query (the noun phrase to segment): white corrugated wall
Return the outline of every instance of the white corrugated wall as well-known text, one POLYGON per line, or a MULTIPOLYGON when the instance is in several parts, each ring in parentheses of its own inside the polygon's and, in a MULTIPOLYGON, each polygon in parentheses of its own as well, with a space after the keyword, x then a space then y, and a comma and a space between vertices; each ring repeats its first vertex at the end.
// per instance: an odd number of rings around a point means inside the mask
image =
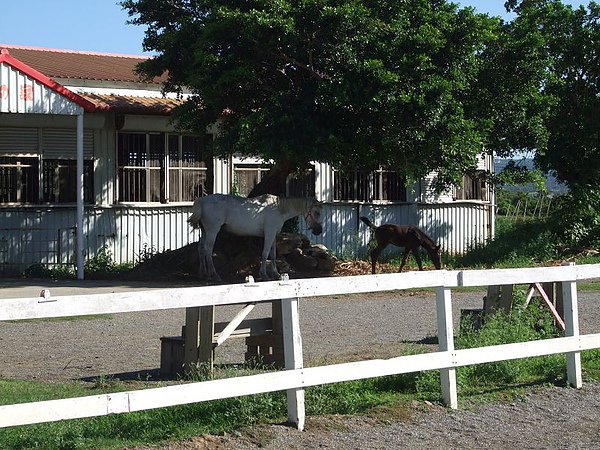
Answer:
POLYGON ((490 205, 482 202, 466 201, 449 204, 420 204, 418 210, 418 220, 417 225, 441 245, 445 252, 455 254, 463 254, 468 250, 469 246, 476 242, 485 242, 491 235, 491 226, 489 214, 490 205))
MULTIPOLYGON (((471 243, 485 241, 489 236, 490 224, 489 205, 479 202, 464 202, 434 205, 409 203, 389 205, 330 203, 324 204, 323 233, 315 237, 307 229, 303 218, 298 219, 300 231, 308 235, 312 243, 324 244, 339 258, 366 257, 371 233, 367 226, 360 221, 359 216, 367 216, 377 225, 384 223, 413 224, 419 226, 437 242, 441 244, 445 253, 464 253, 471 243)), ((104 246, 110 252, 116 262, 136 262, 147 253, 153 253, 180 248, 199 239, 199 232, 190 228, 186 220, 191 213, 191 205, 136 206, 86 207, 84 225, 84 246, 86 258, 94 257, 104 246)), ((34 264, 48 264, 73 263, 76 246, 75 224, 75 209, 71 207, 4 207, 0 212, 2 217, 0 232, 0 273, 17 273, 34 264)), ((400 251, 392 248, 386 254, 400 251)))

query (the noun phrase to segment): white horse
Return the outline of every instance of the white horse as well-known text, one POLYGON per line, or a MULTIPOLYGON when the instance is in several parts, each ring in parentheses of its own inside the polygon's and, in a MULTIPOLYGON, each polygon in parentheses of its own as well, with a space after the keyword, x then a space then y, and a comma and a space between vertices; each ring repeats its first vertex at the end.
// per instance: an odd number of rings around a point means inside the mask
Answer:
POLYGON ((260 274, 263 280, 268 280, 267 268, 267 258, 271 259, 271 274, 273 279, 280 279, 276 264, 276 235, 281 232, 284 222, 289 219, 303 214, 309 228, 315 236, 322 233, 321 215, 322 211, 322 203, 317 201, 313 198, 285 198, 267 194, 252 198, 245 198, 232 195, 220 194, 214 194, 197 198, 193 205, 192 214, 188 220, 192 227, 201 229, 201 238, 198 249, 201 263, 207 270, 207 275, 209 279, 221 280, 216 271, 212 257, 213 249, 218 232, 223 228, 233 235, 264 237, 264 244, 261 257, 260 274))

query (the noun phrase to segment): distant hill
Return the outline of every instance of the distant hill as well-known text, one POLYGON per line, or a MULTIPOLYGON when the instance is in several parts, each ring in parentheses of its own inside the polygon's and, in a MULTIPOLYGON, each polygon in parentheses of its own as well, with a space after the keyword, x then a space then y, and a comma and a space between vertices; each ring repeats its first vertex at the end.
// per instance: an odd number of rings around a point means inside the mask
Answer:
MULTIPOLYGON (((567 187, 563 184, 557 182, 556 178, 552 176, 547 176, 546 181, 546 187, 549 193, 563 193, 568 191, 567 187)), ((504 188, 508 190, 513 191, 536 192, 537 190, 533 184, 526 184, 528 185, 512 186, 505 186, 504 188)), ((495 172, 498 173, 506 166, 511 159, 505 159, 495 158, 495 172)), ((534 164, 533 159, 516 159, 519 165, 523 165, 530 170, 534 170, 534 164)))

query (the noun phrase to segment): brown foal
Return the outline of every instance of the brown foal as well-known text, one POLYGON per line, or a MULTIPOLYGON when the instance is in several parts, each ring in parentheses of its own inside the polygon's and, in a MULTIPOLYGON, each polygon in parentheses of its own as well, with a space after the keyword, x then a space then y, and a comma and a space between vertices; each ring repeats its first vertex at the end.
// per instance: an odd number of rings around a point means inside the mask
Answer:
POLYGON ((376 274, 376 264, 383 250, 390 244, 400 247, 404 247, 404 252, 399 272, 401 272, 406 263, 409 253, 412 252, 416 260, 420 270, 423 270, 421 259, 419 252, 419 247, 423 247, 429 255, 436 269, 441 269, 441 246, 436 244, 429 236, 417 227, 391 224, 375 225, 366 217, 359 218, 374 231, 375 238, 378 246, 371 251, 372 273, 376 274))

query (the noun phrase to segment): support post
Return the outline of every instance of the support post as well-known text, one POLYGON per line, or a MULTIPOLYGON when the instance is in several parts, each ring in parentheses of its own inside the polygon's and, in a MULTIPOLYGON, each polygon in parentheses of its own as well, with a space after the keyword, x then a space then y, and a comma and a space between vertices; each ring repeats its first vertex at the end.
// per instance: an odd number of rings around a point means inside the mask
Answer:
POLYGON ((214 330, 214 314, 215 308, 212 304, 211 306, 204 306, 200 307, 200 321, 198 359, 198 363, 206 363, 212 372, 214 361, 214 348, 213 344, 214 330))
POLYGON ((84 166, 83 162, 84 150, 83 151, 84 143, 84 117, 82 111, 77 117, 77 132, 76 141, 77 151, 76 174, 77 178, 76 187, 77 191, 76 200, 77 217, 76 230, 76 265, 77 279, 84 280, 84 232, 83 228, 84 224, 84 166))
POLYGON ((514 285, 503 285, 501 289, 500 302, 500 307, 506 315, 510 314, 512 308, 513 296, 514 285))
MULTIPOLYGON (((283 329, 283 340, 285 364, 285 370, 303 369, 303 358, 302 343, 299 320, 298 305, 298 298, 281 299, 281 321, 283 329)), ((305 424, 305 390, 301 388, 287 389, 288 421, 296 426, 298 430, 303 431, 305 424)), ((274 320, 274 329, 275 327, 275 318, 274 320)))
MULTIPOLYGON (((564 314, 565 336, 579 336, 578 300, 577 293, 576 280, 571 281, 564 281, 562 284, 562 290, 564 306, 564 314)), ((582 388, 582 378, 581 355, 579 351, 566 353, 567 365, 567 379, 570 385, 576 388, 582 388)), ((575 264, 567 262, 562 264, 566 266, 572 266, 575 264)))
POLYGON ((200 307, 190 307, 186 309, 185 316, 184 341, 184 373, 188 372, 192 369, 193 365, 197 363, 198 359, 199 341, 199 333, 200 307))
POLYGON ((484 302, 484 315, 487 316, 502 310, 509 315, 512 305, 513 289, 513 285, 494 285, 488 286, 487 293, 484 302))
POLYGON ((186 321, 184 340, 184 372, 190 371, 194 366, 200 362, 210 364, 211 370, 213 363, 213 344, 212 342, 214 334, 214 306, 195 307, 186 308, 186 321))
MULTIPOLYGON (((436 290, 436 304, 437 312, 438 332, 439 350, 443 351, 454 352, 454 340, 452 313, 451 294, 451 289, 444 287, 438 287, 436 290)), ((440 369, 442 397, 446 405, 453 409, 458 409, 456 374, 456 368, 452 367, 450 368, 440 369)))

